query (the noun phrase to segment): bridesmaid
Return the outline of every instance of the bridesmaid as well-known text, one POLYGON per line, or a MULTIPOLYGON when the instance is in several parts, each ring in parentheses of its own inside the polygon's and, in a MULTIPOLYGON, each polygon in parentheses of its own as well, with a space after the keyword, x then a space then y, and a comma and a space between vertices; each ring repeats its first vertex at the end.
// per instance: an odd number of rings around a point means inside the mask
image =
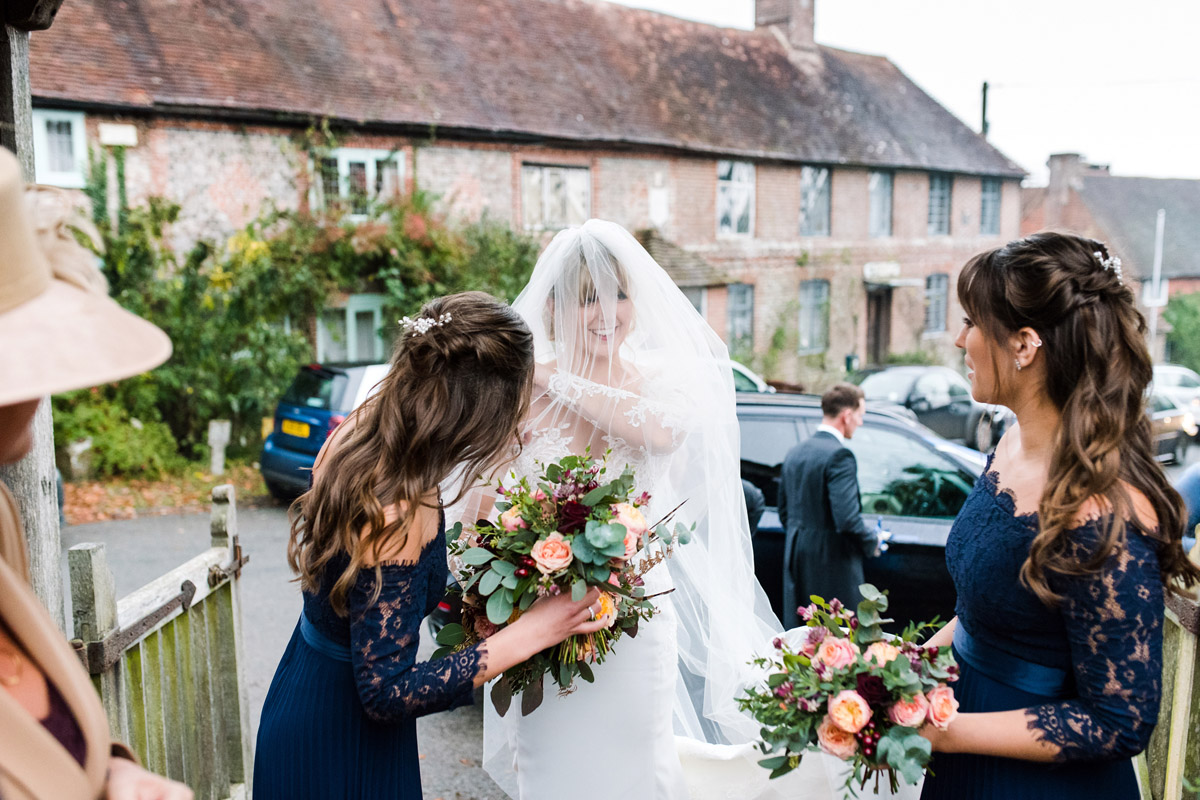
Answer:
POLYGON ((472 291, 429 302, 415 321, 404 321, 389 373, 378 393, 338 428, 315 461, 312 489, 297 500, 287 557, 303 588, 303 612, 269 689, 259 729, 253 791, 257 800, 359 800, 421 797, 415 718, 471 701, 473 688, 571 634, 593 632, 603 625, 590 611, 599 594, 594 589, 578 603, 566 595, 540 600, 513 624, 473 646, 436 661, 416 663, 420 623, 439 602, 446 586, 447 564, 439 484, 462 466, 464 476, 490 473, 515 451, 518 424, 528 408, 533 370, 533 339, 523 320, 507 306, 485 294, 472 291))
POLYGON ((968 316, 955 344, 963 350, 975 399, 1007 405, 1019 421, 1004 437, 951 530, 945 556, 958 593, 957 617, 930 640, 929 646, 952 646, 963 673, 955 687, 961 714, 943 732, 926 726, 935 753, 921 798, 1126 799, 1139 797, 1131 757, 1145 749, 1159 711, 1164 592, 1196 583, 1200 572, 1182 550, 1183 504, 1155 462, 1143 397, 1152 373, 1143 320, 1122 277, 1119 262, 1101 243, 1073 235, 1041 233, 980 255, 967 262, 958 281, 959 298, 968 316))

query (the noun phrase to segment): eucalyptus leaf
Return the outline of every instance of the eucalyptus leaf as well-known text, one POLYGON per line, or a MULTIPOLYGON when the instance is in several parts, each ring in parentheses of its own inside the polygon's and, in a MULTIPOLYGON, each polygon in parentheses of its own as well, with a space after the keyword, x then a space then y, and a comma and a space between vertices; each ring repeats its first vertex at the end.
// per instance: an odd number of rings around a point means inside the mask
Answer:
POLYGON ((788 755, 781 755, 763 759, 758 761, 759 766, 769 770, 773 770, 786 764, 788 760, 788 755))
POLYGON ((687 544, 691 541, 693 528, 683 524, 682 522, 676 522, 674 529, 674 534, 678 541, 678 543, 682 545, 687 544))
POLYGON ((585 536, 575 536, 572 542, 572 548, 574 557, 586 564, 592 564, 605 559, 589 544, 585 536))
POLYGON ((539 679, 525 688, 522 692, 521 703, 521 708, 522 716, 527 716, 540 706, 544 697, 544 690, 543 677, 539 677, 539 679))
POLYGON ((502 586, 511 590, 515 590, 521 580, 514 575, 510 575, 502 579, 502 586))
POLYGON ((627 531, 624 525, 617 523, 605 523, 592 520, 587 522, 584 533, 586 540, 597 549, 602 549, 619 542, 623 544, 627 531))
POLYGON ((587 591, 587 585, 583 580, 577 579, 572 583, 571 592, 571 597, 573 602, 578 602, 583 599, 587 591))
POLYGON ((618 483, 616 481, 602 485, 591 491, 583 497, 581 502, 586 505, 595 506, 607 497, 616 494, 618 483))
POLYGON ((559 482, 563 471, 557 464, 551 464, 547 466, 545 477, 551 482, 555 483, 559 482))
POLYGON ((512 614, 513 608, 511 593, 506 594, 506 590, 501 590, 492 593, 488 600, 486 608, 489 621, 498 626, 506 623, 512 614))
POLYGON ((479 594, 486 596, 491 595, 500 585, 503 578, 498 572, 488 569, 479 582, 479 594))
POLYGON ((504 676, 493 685, 491 692, 491 700, 499 715, 503 717, 507 712, 511 704, 512 696, 511 686, 506 676, 504 676))
POLYGON ((591 683, 594 682, 594 674, 590 666, 585 662, 577 662, 577 664, 581 678, 587 682, 591 683))
POLYGON ((461 522, 457 522, 447 530, 445 534, 447 544, 456 541, 460 536, 463 530, 463 526, 461 522))
POLYGON ((438 644, 451 647, 459 645, 465 641, 466 635, 462 625, 458 623, 449 623, 442 627, 435 637, 435 640, 438 644))
POLYGON ((515 573, 516 566, 508 562, 496 558, 491 564, 491 568, 503 576, 506 577, 515 573))
POLYGON ((495 557, 493 553, 481 547, 473 547, 464 552, 461 557, 462 561, 466 564, 474 566, 479 566, 486 563, 495 557))

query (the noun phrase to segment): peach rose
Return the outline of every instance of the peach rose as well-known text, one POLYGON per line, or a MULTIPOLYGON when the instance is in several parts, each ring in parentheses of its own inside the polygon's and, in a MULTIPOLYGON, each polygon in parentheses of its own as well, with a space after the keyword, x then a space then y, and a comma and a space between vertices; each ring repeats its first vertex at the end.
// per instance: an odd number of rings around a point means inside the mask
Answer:
POLYGON ((571 564, 573 560, 573 553, 570 543, 566 541, 561 533, 555 532, 534 544, 530 554, 541 574, 548 574, 564 568, 571 564))
POLYGON ((945 729, 957 715, 959 704, 954 695, 953 689, 945 685, 939 685, 925 694, 929 705, 927 716, 929 722, 939 729, 945 729))
POLYGON ((853 663, 860 652, 859 647, 848 639, 831 636, 827 636, 816 649, 815 658, 832 669, 842 669, 853 663))
POLYGON ((853 733, 847 732, 836 725, 827 715, 817 728, 818 741, 822 750, 842 760, 848 760, 855 755, 858 749, 858 744, 853 733))
POLYGON ((610 627, 615 623, 617 615, 617 605, 615 597, 611 594, 607 592, 600 592, 599 597, 597 601, 598 607, 596 618, 605 622, 605 627, 610 627))
POLYGON ((843 690, 833 697, 828 704, 827 719, 831 720, 841 729, 851 734, 859 732, 870 720, 872 716, 872 711, 866 700, 854 690, 843 690))
POLYGON ((898 725, 917 728, 924 722, 929 708, 929 704, 924 695, 917 693, 911 702, 900 700, 888 708, 888 716, 891 721, 898 725))
POLYGON ((511 532, 528 527, 528 523, 522 519, 518 510, 516 507, 511 507, 502 513, 499 518, 499 523, 506 531, 511 532))
POLYGON ((869 645, 863 657, 870 665, 882 667, 900 655, 900 649, 890 643, 883 641, 877 641, 869 645))
POLYGON ((625 526, 627 530, 640 537, 647 531, 647 524, 640 510, 628 503, 618 503, 611 508, 615 515, 615 521, 625 526))

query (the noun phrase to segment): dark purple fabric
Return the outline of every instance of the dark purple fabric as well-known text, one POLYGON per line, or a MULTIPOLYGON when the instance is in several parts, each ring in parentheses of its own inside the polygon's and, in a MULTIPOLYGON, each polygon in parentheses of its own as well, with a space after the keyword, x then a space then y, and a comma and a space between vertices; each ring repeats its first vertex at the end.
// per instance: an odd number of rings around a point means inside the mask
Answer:
POLYGON ((46 681, 49 698, 49 713, 40 722, 60 743, 82 767, 86 759, 86 743, 81 729, 66 702, 52 682, 46 681))

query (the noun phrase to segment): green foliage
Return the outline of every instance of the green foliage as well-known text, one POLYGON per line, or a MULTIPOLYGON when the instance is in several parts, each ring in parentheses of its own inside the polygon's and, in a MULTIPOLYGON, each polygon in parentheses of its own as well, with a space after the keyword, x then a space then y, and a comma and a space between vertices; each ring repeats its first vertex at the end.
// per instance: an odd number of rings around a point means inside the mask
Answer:
POLYGON ((910 352, 900 353, 889 353, 886 362, 889 365, 918 365, 922 366, 935 365, 939 363, 934 354, 924 350, 915 350, 910 352))
POLYGON ((1170 361, 1189 367, 1194 370, 1200 370, 1200 292, 1171 297, 1163 313, 1163 318, 1172 327, 1166 338, 1170 361))
POLYGON ((174 438, 166 425, 156 420, 143 420, 132 416, 126 407, 111 397, 111 390, 96 388, 67 393, 53 398, 54 434, 56 450, 61 450, 75 440, 91 438, 92 474, 101 478, 136 474, 153 479, 182 466, 174 438))

